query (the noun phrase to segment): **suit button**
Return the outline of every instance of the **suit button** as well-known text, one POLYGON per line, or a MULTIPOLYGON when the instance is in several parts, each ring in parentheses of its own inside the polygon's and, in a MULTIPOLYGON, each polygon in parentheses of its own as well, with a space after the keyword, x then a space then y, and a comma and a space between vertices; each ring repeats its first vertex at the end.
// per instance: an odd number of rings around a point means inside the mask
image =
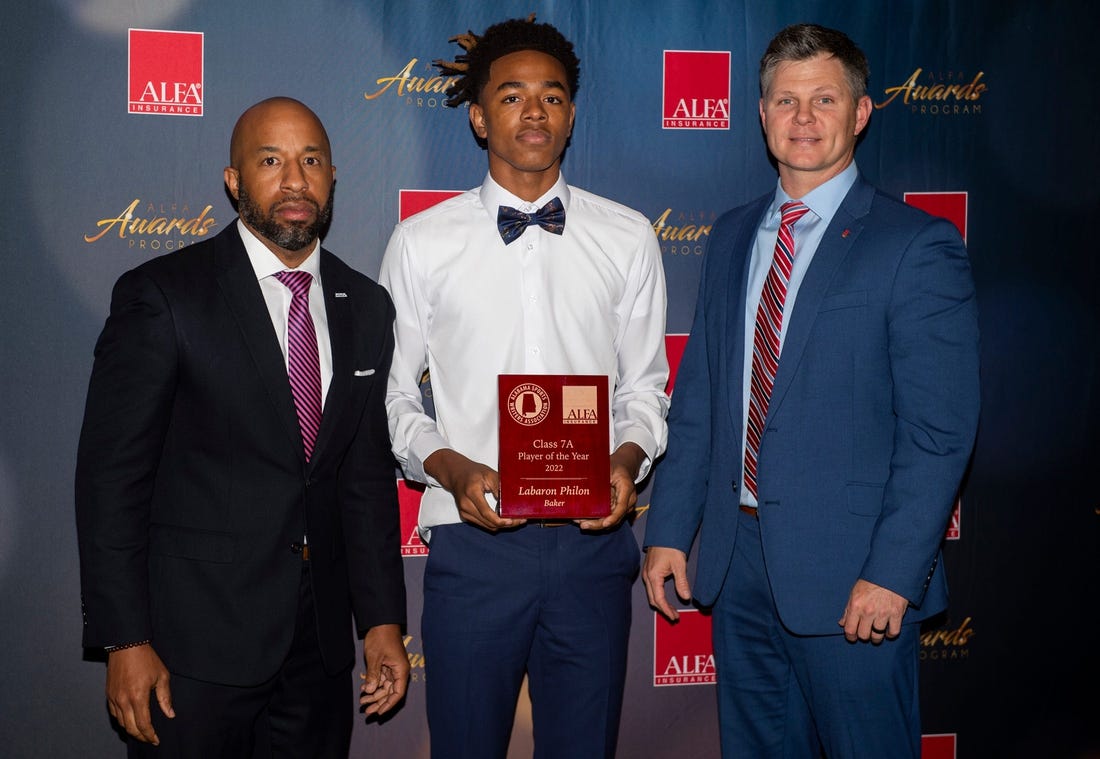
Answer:
POLYGON ((738 481, 732 479, 731 484, 731 489, 735 492, 739 491, 738 490, 738 481))

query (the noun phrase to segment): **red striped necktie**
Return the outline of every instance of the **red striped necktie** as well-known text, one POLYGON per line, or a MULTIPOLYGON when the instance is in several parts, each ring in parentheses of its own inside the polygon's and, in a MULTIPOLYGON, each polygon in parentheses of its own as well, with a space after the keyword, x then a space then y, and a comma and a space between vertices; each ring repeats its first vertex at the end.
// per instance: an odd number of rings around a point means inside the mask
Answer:
POLYGON ((744 484, 753 496, 757 498, 757 458, 780 355, 780 339, 785 301, 794 258, 793 225, 810 210, 800 201, 789 201, 780 206, 782 216, 771 267, 762 290, 754 330, 749 406, 747 421, 744 461, 744 484))
POLYGON ((283 271, 274 275, 293 293, 288 315, 288 375, 297 412, 305 457, 308 463, 313 451, 322 414, 320 366, 315 328, 309 309, 309 292, 313 277, 308 272, 300 271, 283 271))

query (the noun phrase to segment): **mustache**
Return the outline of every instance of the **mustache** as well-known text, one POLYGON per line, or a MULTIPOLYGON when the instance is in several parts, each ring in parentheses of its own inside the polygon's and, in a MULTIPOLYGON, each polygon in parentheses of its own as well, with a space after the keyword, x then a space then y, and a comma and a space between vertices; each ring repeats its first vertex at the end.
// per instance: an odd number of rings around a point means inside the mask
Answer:
POLYGON ((269 212, 274 212, 285 205, 299 203, 306 203, 312 206, 317 213, 320 213, 320 205, 312 198, 305 196, 284 197, 271 205, 269 212))

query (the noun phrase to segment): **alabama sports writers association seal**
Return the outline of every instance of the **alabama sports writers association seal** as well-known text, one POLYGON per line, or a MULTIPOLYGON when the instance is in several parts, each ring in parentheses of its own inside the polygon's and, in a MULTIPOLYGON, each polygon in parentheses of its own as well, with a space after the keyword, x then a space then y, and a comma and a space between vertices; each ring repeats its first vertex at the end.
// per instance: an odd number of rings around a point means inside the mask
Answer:
POLYGON ((512 419, 518 423, 527 426, 537 425, 546 419, 550 411, 550 398, 547 392, 537 384, 531 383, 523 383, 518 385, 510 392, 507 402, 507 408, 512 419))

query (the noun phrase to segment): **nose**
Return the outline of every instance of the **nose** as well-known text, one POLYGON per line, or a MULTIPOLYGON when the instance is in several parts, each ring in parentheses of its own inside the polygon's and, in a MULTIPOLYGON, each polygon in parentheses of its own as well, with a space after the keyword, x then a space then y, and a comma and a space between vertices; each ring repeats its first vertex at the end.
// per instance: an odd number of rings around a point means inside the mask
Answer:
POLYGON ((292 192, 300 192, 308 187, 308 181, 303 167, 298 162, 288 162, 285 166, 282 177, 281 186, 284 190, 292 192))
POLYGON ((796 123, 805 124, 812 122, 815 118, 812 107, 812 103, 805 101, 800 101, 795 116, 796 123))
POLYGON ((545 107, 540 98, 533 98, 527 102, 524 111, 524 118, 538 121, 545 120, 547 116, 545 107))

